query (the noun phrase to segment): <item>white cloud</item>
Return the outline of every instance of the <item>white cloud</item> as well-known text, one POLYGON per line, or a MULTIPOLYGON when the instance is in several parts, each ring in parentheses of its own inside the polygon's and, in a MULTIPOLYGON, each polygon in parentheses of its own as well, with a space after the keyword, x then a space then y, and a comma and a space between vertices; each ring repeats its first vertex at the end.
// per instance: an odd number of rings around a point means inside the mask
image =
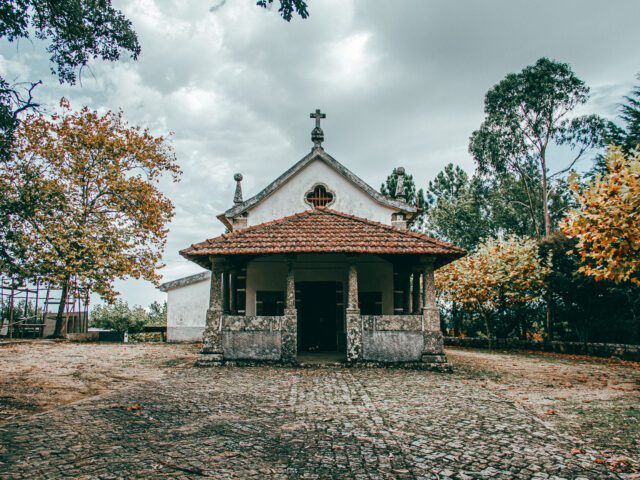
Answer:
POLYGON ((351 34, 327 45, 327 58, 316 71, 314 75, 323 76, 338 90, 349 90, 366 88, 375 84, 372 74, 378 57, 372 52, 370 40, 371 35, 368 31, 351 34))
MULTIPOLYGON (((184 173, 181 183, 163 183, 163 189, 176 205, 165 257, 164 278, 170 279, 199 271, 199 267, 179 257, 178 250, 200 240, 220 234, 224 228, 214 217, 231 205, 234 185, 232 173, 243 172, 245 196, 254 194, 308 152, 311 145, 309 112, 319 107, 328 113, 324 125, 326 150, 374 186, 378 186, 393 167, 402 164, 424 185, 449 161, 473 169, 467 150, 468 136, 481 123, 484 93, 506 75, 546 55, 570 63, 578 75, 592 86, 593 96, 587 110, 612 116, 622 95, 628 92, 640 67, 640 31, 636 25, 640 12, 640 1, 622 0, 613 4, 594 0, 540 1, 534 6, 508 0, 489 2, 444 2, 369 0, 326 0, 309 2, 310 19, 283 22, 275 11, 258 8, 252 0, 188 2, 181 0, 114 0, 131 20, 143 47, 138 62, 125 58, 116 63, 94 62, 83 73, 82 85, 62 86, 49 73, 48 56, 39 40, 0 45, 0 74, 14 81, 44 79, 37 99, 54 106, 63 94, 77 107, 84 105, 99 109, 123 109, 129 122, 148 127, 156 134, 174 133, 171 140, 184 173)), ((132 303, 145 304, 165 296, 143 282, 121 282, 122 295, 132 303)))

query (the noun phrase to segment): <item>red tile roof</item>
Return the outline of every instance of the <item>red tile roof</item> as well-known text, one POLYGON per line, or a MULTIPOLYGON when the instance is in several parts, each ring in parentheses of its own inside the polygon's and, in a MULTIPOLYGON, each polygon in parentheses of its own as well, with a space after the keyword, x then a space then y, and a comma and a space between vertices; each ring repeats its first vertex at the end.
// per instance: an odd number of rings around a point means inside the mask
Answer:
POLYGON ((418 233, 402 230, 366 219, 353 216, 325 208, 317 208, 265 223, 229 233, 192 245, 179 253, 184 257, 202 264, 206 257, 212 256, 300 253, 348 253, 422 255, 435 255, 439 257, 439 265, 445 264, 466 254, 463 249, 418 233))

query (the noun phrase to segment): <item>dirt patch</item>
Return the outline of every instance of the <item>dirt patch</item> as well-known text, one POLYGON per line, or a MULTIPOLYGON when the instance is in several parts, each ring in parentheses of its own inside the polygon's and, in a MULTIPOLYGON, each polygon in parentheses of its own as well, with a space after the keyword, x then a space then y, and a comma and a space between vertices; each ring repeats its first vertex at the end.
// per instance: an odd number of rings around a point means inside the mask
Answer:
POLYGON ((158 379, 172 370, 191 366, 195 360, 199 346, 191 344, 163 344, 157 343, 135 344, 111 344, 36 341, 25 343, 15 343, 0 346, 0 422, 10 420, 18 416, 42 412, 55 407, 130 385, 131 383, 158 379))
POLYGON ((628 471, 640 472, 640 363, 580 356, 555 354, 540 352, 494 352, 457 348, 449 348, 447 354, 456 371, 465 381, 489 390, 535 415, 553 428, 573 438, 576 444, 576 455, 582 449, 591 449, 595 461, 607 462, 617 468, 617 464, 628 471), (624 462, 633 464, 629 468, 624 462))

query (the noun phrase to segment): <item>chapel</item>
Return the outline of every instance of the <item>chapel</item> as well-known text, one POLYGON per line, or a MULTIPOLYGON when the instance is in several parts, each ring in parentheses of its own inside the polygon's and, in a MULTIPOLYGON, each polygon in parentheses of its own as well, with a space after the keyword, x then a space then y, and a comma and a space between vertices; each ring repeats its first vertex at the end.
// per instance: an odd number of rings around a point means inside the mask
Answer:
POLYGON ((160 288, 168 293, 168 340, 202 340, 201 365, 261 361, 295 364, 314 355, 332 355, 335 359, 352 364, 383 363, 402 363, 437 367, 446 363, 434 284, 434 270, 465 255, 464 249, 409 230, 420 211, 405 198, 403 167, 397 167, 397 189, 393 198, 380 193, 323 150, 324 134, 319 122, 326 116, 317 109, 311 116, 316 124, 311 134, 313 146, 310 152, 257 194, 245 200, 242 191, 242 174, 235 174, 236 187, 232 207, 216 217, 226 226, 228 233, 193 244, 179 252, 183 257, 203 267, 206 272, 163 284, 160 288))

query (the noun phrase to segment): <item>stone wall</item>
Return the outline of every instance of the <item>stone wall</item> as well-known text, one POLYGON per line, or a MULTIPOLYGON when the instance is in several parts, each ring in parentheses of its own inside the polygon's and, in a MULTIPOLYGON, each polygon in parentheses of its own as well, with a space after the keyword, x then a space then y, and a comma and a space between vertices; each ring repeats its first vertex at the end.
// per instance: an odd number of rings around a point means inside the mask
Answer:
POLYGON ((370 361, 394 363, 399 362, 420 362, 424 344, 422 329, 422 315, 383 315, 381 316, 362 316, 363 336, 363 360, 370 361))
POLYGON ((281 359, 282 340, 281 329, 283 316, 241 316, 223 315, 222 336, 223 355, 225 359, 234 360, 269 360, 276 361, 281 359))
MULTIPOLYGON (((640 361, 640 345, 596 343, 566 342, 555 342, 548 343, 529 341, 524 341, 516 339, 496 339, 491 341, 491 348, 499 350, 524 350, 543 351, 568 354, 582 355, 586 355, 598 357, 617 357, 625 360, 640 361)), ((444 340, 446 346, 455 346, 473 348, 490 348, 488 340, 483 338, 469 338, 445 337, 444 340)))

